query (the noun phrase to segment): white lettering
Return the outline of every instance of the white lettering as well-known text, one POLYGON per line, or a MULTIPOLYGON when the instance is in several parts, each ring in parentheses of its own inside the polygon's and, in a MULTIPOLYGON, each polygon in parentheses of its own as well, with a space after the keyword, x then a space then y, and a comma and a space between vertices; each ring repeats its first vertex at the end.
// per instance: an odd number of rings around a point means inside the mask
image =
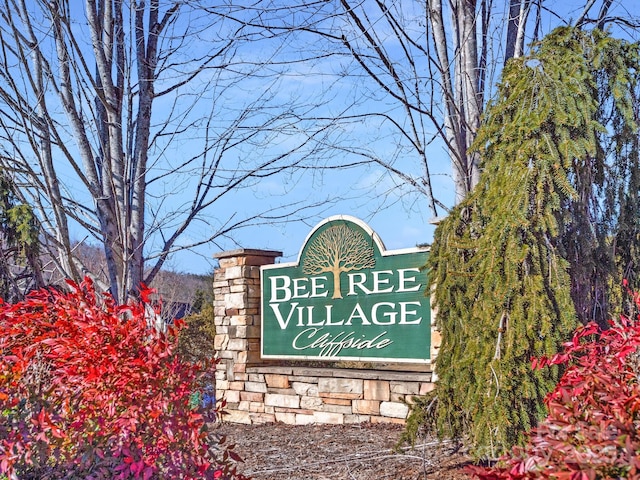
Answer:
POLYGON ((394 288, 392 285, 383 290, 379 289, 381 285, 388 285, 390 281, 390 278, 380 278, 380 275, 393 275, 393 271, 372 271, 373 279, 373 289, 372 293, 385 293, 392 292, 394 288))
POLYGON ((271 289, 271 295, 269 303, 280 302, 285 302, 294 299, 316 297, 325 297, 329 294, 326 285, 326 277, 305 277, 292 279, 287 276, 274 276, 269 278, 271 289))
POLYGON ((291 299, 291 291, 289 287, 291 283, 291 279, 286 276, 275 276, 270 278, 271 290, 271 298, 269 303, 278 302, 282 302, 287 301, 291 299), (281 298, 278 297, 278 291, 284 291, 284 296, 281 298), (277 285, 279 280, 282 280, 282 286, 277 285))
POLYGON ((382 302, 373 305, 371 313, 371 318, 373 323, 377 325, 391 325, 396 323, 397 312, 393 311, 395 307, 395 303, 386 302, 382 302), (391 311, 384 312, 382 315, 383 317, 387 317, 387 321, 381 321, 378 317, 378 309, 383 306, 390 307, 391 311))
POLYGON ((421 303, 418 301, 411 302, 399 302, 400 306, 400 320, 399 324, 405 324, 409 325, 414 324, 421 324, 422 317, 412 320, 408 320, 406 316, 410 315, 414 316, 418 314, 416 310, 409 310, 406 308, 410 305, 414 305, 420 307, 421 303))
POLYGON ((414 276, 410 277, 406 276, 406 272, 414 272, 419 273, 420 269, 416 268, 410 268, 406 269, 399 269, 398 272, 399 277, 398 288, 397 292, 408 292, 417 291, 421 288, 421 284, 418 284, 411 287, 406 286, 407 282, 416 282, 416 277, 414 276))
POLYGON ((348 273, 349 287, 347 295, 356 295, 361 292, 366 295, 382 293, 389 293, 394 291, 401 292, 413 292, 418 291, 422 288, 422 284, 418 282, 416 274, 420 272, 420 268, 408 268, 404 269, 399 269, 395 272, 391 270, 372 271, 371 276, 372 288, 370 289, 365 285, 367 282, 367 274, 363 272, 348 273), (392 281, 397 274, 397 282, 392 281))
POLYGON ((326 325, 329 326, 336 326, 343 325, 344 323, 344 319, 341 320, 336 322, 332 322, 332 311, 333 305, 325 305, 326 311, 326 325))
POLYGON ((269 305, 273 311, 279 324, 281 329, 283 330, 287 328, 289 322, 293 315, 294 311, 298 305, 298 302, 292 302, 290 310, 285 321, 279 309, 280 305, 278 304, 271 304, 269 305))
POLYGON ((326 297, 329 293, 326 287, 326 283, 320 283, 326 281, 326 277, 321 276, 319 277, 311 277, 311 297, 326 297))
POLYGON ((356 273, 348 273, 349 285, 349 290, 347 295, 358 295, 355 291, 356 286, 360 288, 367 296, 373 292, 363 285, 366 280, 366 274, 362 272, 358 272, 356 273))
POLYGON ((313 306, 309 306, 307 307, 308 311, 308 320, 307 325, 310 326, 321 326, 325 324, 325 320, 321 320, 317 323, 313 323, 313 306))
POLYGON ((309 296, 309 292, 306 291, 306 282, 309 280, 306 278, 294 278, 293 281, 293 294, 292 298, 306 298, 309 296))
POLYGON ((363 325, 371 325, 371 322, 367 318, 359 303, 357 303, 354 308, 345 325, 352 325, 352 319, 360 319, 363 325))
POLYGON ((388 332, 383 332, 372 338, 368 339, 363 333, 360 338, 355 338, 354 332, 348 332, 342 331, 332 336, 330 333, 322 333, 322 328, 308 328, 299 333, 294 339, 291 346, 296 350, 310 350, 319 349, 318 356, 323 357, 335 357, 340 354, 342 350, 347 349, 363 350, 368 349, 375 349, 379 350, 385 348, 393 343, 394 340, 383 338, 388 332))
POLYGON ((297 302, 292 302, 281 310, 281 303, 269 304, 281 329, 286 329, 295 313, 297 317, 296 326, 301 327, 340 326, 352 326, 354 321, 359 322, 362 326, 379 325, 419 325, 423 318, 420 313, 422 305, 420 301, 396 302, 381 302, 373 304, 370 311, 363 308, 360 304, 356 303, 346 321, 342 318, 334 319, 333 304, 324 305, 324 310, 322 307, 310 305, 302 306, 297 302), (288 311, 283 309, 288 307, 288 311))

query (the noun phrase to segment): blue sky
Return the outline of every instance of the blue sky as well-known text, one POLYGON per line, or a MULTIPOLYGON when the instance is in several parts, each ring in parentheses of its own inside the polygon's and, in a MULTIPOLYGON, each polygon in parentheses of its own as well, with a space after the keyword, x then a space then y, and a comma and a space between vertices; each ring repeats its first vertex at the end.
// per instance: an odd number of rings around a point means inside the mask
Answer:
MULTIPOLYGON (((263 225, 238 231, 233 242, 222 238, 215 244, 210 244, 176 254, 168 266, 176 271, 202 273, 210 272, 215 264, 212 256, 216 253, 241 247, 283 251, 281 262, 290 262, 295 260, 306 236, 320 220, 333 215, 351 215, 364 221, 380 236, 387 249, 401 249, 432 241, 435 227, 430 222, 432 216, 426 205, 426 199, 413 191, 379 167, 372 166, 357 170, 328 171, 321 177, 310 172, 284 180, 268 179, 251 188, 237 192, 219 207, 241 213, 253 211, 256 205, 275 205, 293 200, 312 200, 327 197, 333 199, 345 197, 334 204, 327 204, 325 208, 303 222, 290 222, 274 225, 263 225)), ((337 73, 343 65, 328 63, 302 64, 282 79, 280 95, 286 96, 295 91, 303 96, 334 82, 338 82, 337 73)), ((454 196, 448 156, 441 143, 436 140, 428 148, 434 192, 437 199, 449 206, 453 204, 454 196)), ((374 130, 363 125, 347 133, 347 137, 362 139, 380 155, 395 155, 392 145, 395 141, 392 131, 374 130)), ((585 2, 581 0, 554 0, 543 3, 552 10, 562 14, 561 18, 552 16, 542 19, 549 24, 542 29, 578 17, 585 2)), ((624 17, 640 14, 640 2, 633 0, 616 1, 610 14, 624 17)), ((422 172, 410 154, 396 160, 396 165, 417 176, 422 172)), ((346 100, 338 96, 325 107, 335 112, 346 100)), ((194 239, 206 232, 195 224, 188 234, 194 239)), ((366 88, 356 82, 352 87, 354 91, 366 88)), ((375 107, 361 105, 360 111, 375 107)), ((599 1, 593 9, 599 9, 599 1)), ((188 236, 183 242, 190 242, 188 236)))
MULTIPOLYGON (((307 235, 322 219, 336 215, 349 215, 360 219, 376 231, 389 251, 432 242, 434 228, 426 198, 379 166, 370 165, 359 169, 325 171, 299 170, 287 175, 264 178, 243 189, 235 190, 218 201, 204 219, 193 222, 179 243, 186 247, 206 237, 230 216, 236 219, 256 214, 260 210, 279 207, 294 202, 308 203, 321 202, 322 206, 303 216, 306 220, 265 224, 236 231, 233 239, 223 237, 204 245, 175 253, 164 267, 180 272, 206 274, 215 267, 214 253, 239 248, 264 249, 283 251, 281 262, 294 262, 307 235)), ((314 115, 330 117, 337 115, 353 100, 356 104, 351 113, 381 112, 402 122, 402 109, 375 92, 375 87, 365 79, 342 75, 352 67, 344 58, 330 56, 291 64, 280 74, 235 83, 233 78, 215 77, 220 71, 211 71, 211 77, 202 74, 189 90, 181 92, 185 101, 185 116, 177 119, 185 124, 201 120, 202 112, 189 112, 190 101, 195 98, 205 98, 204 108, 211 112, 212 132, 221 132, 254 100, 264 94, 269 96, 270 105, 278 107, 294 100, 299 107, 311 103, 320 103, 323 109, 313 111, 314 115), (330 92, 327 97, 320 97, 319 92, 330 92)), ((372 120, 345 122, 330 131, 328 140, 340 146, 367 149, 385 159, 393 159, 395 167, 418 178, 423 174, 420 160, 389 126, 372 120)), ((178 225, 180 207, 189 202, 196 186, 192 171, 186 171, 183 175, 164 178, 152 184, 147 208, 162 220, 178 225), (163 193, 172 193, 171 201, 164 201, 163 193)), ((240 163, 256 161, 287 150, 301 138, 296 129, 306 132, 312 122, 285 123, 285 130, 267 133, 261 142, 241 145, 225 154, 225 172, 232 172, 240 163)), ((422 141, 426 145, 435 197, 447 206, 453 206, 454 196, 449 157, 441 142, 432 140, 436 129, 426 124, 422 141)), ((202 148, 204 140, 203 130, 194 129, 174 143, 159 143, 151 154, 157 161, 160 173, 171 164, 178 164, 202 148)), ((544 18, 543 30, 578 15, 586 0, 546 0, 542 3, 551 10, 564 12, 561 18, 551 16, 544 18)), ((240 50, 235 57, 250 66, 274 54, 264 42, 258 50, 252 43, 247 50, 240 50)), ((615 0, 612 14, 621 16, 640 15, 640 0, 615 0)), ((60 173, 70 195, 83 202, 82 186, 71 171, 60 173)), ((317 160, 322 163, 340 164, 353 158, 343 151, 321 152, 317 160)), ((413 20, 412 27, 421 28, 421 1, 400 3, 413 20)), ((171 98, 159 99, 155 107, 159 122, 164 121, 163 112, 171 110, 171 98)), ((207 17, 201 17, 202 38, 216 34, 207 30, 207 17)), ((150 236, 148 251, 162 244, 162 237, 150 236)), ((205 42, 194 39, 191 48, 202 49, 213 48, 205 42)), ((397 46, 391 42, 385 46, 391 54, 397 46)), ((439 102, 436 94, 433 108, 438 116, 439 102)), ((86 237, 82 231, 75 231, 77 241, 86 237)), ((505 27, 496 19, 496 33, 505 27)), ((313 50, 316 39, 310 38, 308 47, 313 50)), ((256 116, 252 121, 258 122, 266 117, 256 116)), ((496 69, 491 83, 498 80, 496 69)))

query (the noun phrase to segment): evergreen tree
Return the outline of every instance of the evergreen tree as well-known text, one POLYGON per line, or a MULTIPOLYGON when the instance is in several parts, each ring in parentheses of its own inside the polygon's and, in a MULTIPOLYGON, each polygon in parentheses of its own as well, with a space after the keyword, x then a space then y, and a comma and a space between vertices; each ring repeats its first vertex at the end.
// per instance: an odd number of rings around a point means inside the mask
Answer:
POLYGON ((559 28, 537 45, 530 56, 514 59, 505 67, 495 100, 488 107, 474 146, 482 157, 483 172, 477 188, 438 226, 429 262, 438 323, 444 339, 435 364, 439 380, 435 391, 436 401, 423 401, 413 415, 424 416, 427 404, 432 407, 428 415, 439 434, 466 438, 478 457, 494 457, 523 440, 523 435, 544 413, 543 398, 554 386, 561 372, 550 369, 532 371, 530 358, 557 353, 579 322, 596 319, 601 323, 610 315, 609 306, 624 275, 637 289, 640 254, 640 177, 638 161, 638 75, 640 65, 638 45, 618 40, 600 31, 559 28))
POLYGON ((31 207, 21 202, 16 198, 12 183, 8 177, 0 171, 0 298, 6 301, 13 302, 21 300, 25 293, 31 289, 43 287, 44 283, 40 269, 38 228, 36 220, 31 207))

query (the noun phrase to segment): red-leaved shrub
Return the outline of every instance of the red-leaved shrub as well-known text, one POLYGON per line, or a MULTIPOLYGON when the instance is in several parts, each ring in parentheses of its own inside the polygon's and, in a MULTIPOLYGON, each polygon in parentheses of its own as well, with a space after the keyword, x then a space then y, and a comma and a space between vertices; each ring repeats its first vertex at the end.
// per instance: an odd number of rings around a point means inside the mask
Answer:
MULTIPOLYGON (((148 306, 142 302, 119 306, 110 297, 97 295, 89 279, 79 285, 69 282, 73 293, 45 290, 32 293, 25 301, 11 305, 0 303, 0 472, 9 478, 162 479, 186 479, 239 478, 232 463, 238 457, 207 430, 207 425, 217 415, 214 409, 207 411, 189 402, 198 391, 201 377, 213 366, 185 362, 174 353, 175 331, 164 335, 147 327, 148 306)), ((150 292, 142 290, 143 302, 150 292)))
MULTIPOLYGON (((468 472, 481 479, 489 480, 506 479, 545 479, 570 480, 623 479, 634 480, 640 479, 640 352, 640 315, 636 321, 624 317, 605 331, 600 331, 594 323, 578 329, 571 342, 565 343, 563 352, 551 358, 533 359, 533 368, 543 368, 553 364, 566 364, 568 368, 553 392, 546 399, 548 416, 538 427, 532 430, 527 447, 515 448, 492 468, 469 467, 468 472)), ((635 303, 640 307, 640 295, 634 294, 635 303)))

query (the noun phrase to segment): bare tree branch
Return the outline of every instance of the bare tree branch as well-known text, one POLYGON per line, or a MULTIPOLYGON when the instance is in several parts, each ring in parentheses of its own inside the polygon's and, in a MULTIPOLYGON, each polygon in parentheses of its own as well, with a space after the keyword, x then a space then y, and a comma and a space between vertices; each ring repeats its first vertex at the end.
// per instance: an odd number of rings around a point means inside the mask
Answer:
POLYGON ((120 302, 135 294, 140 282, 150 283, 175 251, 232 236, 234 230, 253 224, 296 218, 323 207, 314 201, 305 204, 277 199, 245 213, 220 210, 219 203, 265 178, 292 175, 303 166, 323 158, 321 138, 332 125, 313 125, 303 114, 309 108, 291 95, 284 101, 281 91, 286 62, 276 63, 281 47, 277 42, 265 43, 249 26, 255 19, 251 10, 244 11, 246 21, 240 25, 210 11, 226 11, 227 6, 201 8, 200 2, 162 1, 85 0, 82 8, 65 0, 49 1, 4 0, 0 1, 0 123, 0 168, 14 176, 20 197, 34 206, 42 228, 42 238, 61 274, 79 280, 89 269, 74 256, 74 231, 89 232, 102 246, 107 267, 108 288, 120 302), (192 223, 209 224, 210 231, 193 240, 182 241, 192 223), (302 120, 307 128, 302 134, 296 126, 302 120))

